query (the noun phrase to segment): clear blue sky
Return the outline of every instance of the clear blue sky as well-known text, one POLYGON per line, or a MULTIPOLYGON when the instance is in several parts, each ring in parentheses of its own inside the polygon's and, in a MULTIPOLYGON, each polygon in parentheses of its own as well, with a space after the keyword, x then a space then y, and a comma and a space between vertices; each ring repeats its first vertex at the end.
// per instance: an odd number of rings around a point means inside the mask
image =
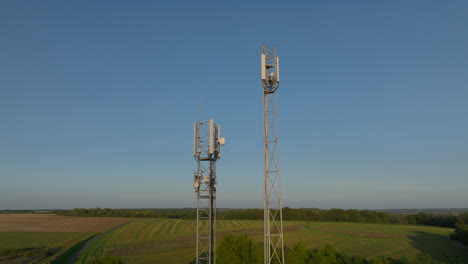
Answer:
POLYGON ((259 73, 261 44, 277 45, 281 61, 280 112, 279 116, 282 177, 284 206, 330 208, 393 208, 468 207, 468 3, 464 1, 343 1, 266 2, 234 1, 228 3, 196 1, 0 1, 0 209, 99 207, 123 208, 132 207, 195 207, 195 196, 192 186, 192 174, 196 167, 192 154, 193 122, 198 120, 201 100, 205 106, 205 116, 220 123, 227 142, 218 165, 218 207, 263 207, 262 93, 259 73))

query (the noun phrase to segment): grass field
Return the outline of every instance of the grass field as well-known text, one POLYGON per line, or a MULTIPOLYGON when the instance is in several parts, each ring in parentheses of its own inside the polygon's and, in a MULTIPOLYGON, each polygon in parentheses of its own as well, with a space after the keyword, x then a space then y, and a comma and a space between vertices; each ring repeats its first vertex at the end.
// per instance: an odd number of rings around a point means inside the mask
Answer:
POLYGON ((19 263, 46 263, 64 250, 98 233, 104 232, 121 224, 135 220, 130 218, 103 218, 81 217, 73 217, 57 216, 49 214, 0 214, 0 264, 19 263))
MULTIPOLYGON (((291 247, 296 241, 303 240, 309 248, 320 247, 328 243, 334 245, 340 252, 351 255, 359 255, 370 258, 377 256, 385 256, 398 258, 414 256, 419 253, 429 254, 435 260, 451 263, 468 263, 468 249, 453 241, 449 240, 448 235, 453 229, 435 227, 341 223, 293 222, 284 222, 285 244, 291 247)), ((187 263, 193 259, 195 241, 194 236, 195 220, 157 219, 141 219, 114 230, 97 241, 85 251, 79 261, 98 256, 116 256, 127 262, 134 263, 187 263)), ((262 242, 263 226, 263 221, 227 220, 219 220, 217 224, 218 238, 229 233, 239 234, 245 233, 253 237, 258 243, 262 242)))
POLYGON ((19 263, 47 263, 49 259, 53 257, 65 249, 95 234, 96 233, 64 232, 0 232, 0 264, 19 263))

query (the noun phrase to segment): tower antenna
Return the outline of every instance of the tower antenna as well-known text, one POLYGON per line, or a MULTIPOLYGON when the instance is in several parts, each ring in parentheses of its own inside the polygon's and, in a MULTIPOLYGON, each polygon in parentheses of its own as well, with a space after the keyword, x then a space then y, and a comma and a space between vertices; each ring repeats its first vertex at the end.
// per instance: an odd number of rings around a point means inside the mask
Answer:
POLYGON ((280 178, 280 159, 278 129, 278 97, 277 90, 279 86, 280 79, 279 70, 279 59, 276 55, 276 47, 267 47, 262 44, 261 65, 261 74, 263 93, 264 138, 264 237, 264 263, 267 264, 275 263, 284 264, 284 247, 283 236, 282 213, 282 200, 280 178))
MULTIPOLYGON (((193 186, 195 190, 197 202, 196 245, 196 264, 216 264, 216 259, 215 253, 216 247, 216 189, 217 185, 216 166, 216 161, 221 157, 220 152, 221 146, 225 145, 225 140, 221 135, 220 125, 215 124, 212 118, 207 123, 202 120, 194 124, 194 144, 193 153, 194 157, 197 162, 197 171, 194 172, 194 182, 193 186)), ((201 115, 203 112, 203 104, 201 104, 201 115)))

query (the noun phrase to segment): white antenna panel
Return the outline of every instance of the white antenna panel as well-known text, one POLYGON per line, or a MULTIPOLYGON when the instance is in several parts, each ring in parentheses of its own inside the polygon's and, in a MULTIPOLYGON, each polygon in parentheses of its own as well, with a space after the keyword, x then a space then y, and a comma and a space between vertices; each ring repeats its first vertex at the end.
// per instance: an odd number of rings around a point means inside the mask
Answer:
POLYGON ((196 156, 197 156, 198 148, 199 150, 198 142, 199 144, 198 139, 198 123, 194 123, 194 138, 193 155, 196 156))
POLYGON ((279 84, 280 80, 279 67, 279 57, 276 57, 276 71, 277 81, 279 84))
POLYGON ((209 154, 213 154, 214 152, 214 132, 215 134, 214 127, 214 121, 215 120, 211 119, 209 121, 209 154))
POLYGON ((261 54, 261 79, 264 80, 266 79, 266 56, 265 54, 261 54))

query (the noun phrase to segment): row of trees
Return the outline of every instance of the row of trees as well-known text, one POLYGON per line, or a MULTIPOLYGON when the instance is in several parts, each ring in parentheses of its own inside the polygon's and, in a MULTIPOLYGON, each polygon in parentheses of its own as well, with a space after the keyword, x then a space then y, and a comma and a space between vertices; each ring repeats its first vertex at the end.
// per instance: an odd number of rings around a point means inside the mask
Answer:
MULTIPOLYGON (((376 257, 369 260, 360 256, 350 256, 340 253, 331 245, 326 245, 322 248, 316 249, 307 249, 304 243, 300 241, 291 248, 285 248, 285 263, 294 264, 307 264, 311 263, 318 264, 429 264, 433 263, 431 256, 422 254, 416 256, 412 258, 397 259, 386 257, 376 257)), ((259 264, 263 263, 263 249, 262 244, 255 243, 248 235, 243 234, 237 237, 230 235, 225 236, 219 243, 217 249, 217 264, 259 264)))
MULTIPOLYGON (((411 215, 395 214, 366 210, 356 210, 352 209, 348 210, 336 209, 325 210, 317 209, 305 209, 307 208, 295 209, 285 207, 283 210, 283 220, 304 221, 344 222, 367 223, 394 224, 408 224, 437 226, 455 228, 456 224, 468 224, 468 213, 464 213, 459 215, 440 215, 421 213, 411 215)), ((53 211, 57 214, 75 216, 99 216, 122 217, 153 218, 171 218, 192 219, 196 219, 196 211, 190 208, 180 209, 109 209, 93 208, 89 209, 79 208, 71 210, 59 210, 53 211)), ((233 220, 263 220, 263 209, 219 209, 217 212, 218 219, 233 220)))
MULTIPOLYGON (((6 209, 4 210, 0 210, 0 214, 33 214, 37 212, 33 210, 18 210, 6 209)), ((46 211, 41 211, 44 212, 48 212, 46 211)), ((40 210, 39 212, 41 212, 40 210)))
MULTIPOLYGON (((358 210, 352 209, 348 210, 338 209, 323 210, 317 209, 305 209, 307 208, 295 209, 285 207, 283 210, 283 220, 306 221, 342 222, 369 223, 394 224, 404 224, 427 225, 455 228, 455 225, 461 221, 468 223, 468 213, 464 213, 460 215, 440 215, 421 213, 409 215, 399 214, 392 214, 381 212, 366 210, 358 210)), ((258 220, 263 219, 263 209, 246 209, 244 210, 230 210, 223 213, 217 218, 224 219, 240 219, 251 220, 256 219, 258 220)))
POLYGON ((85 208, 77 208, 70 210, 53 210, 54 213, 59 215, 76 216, 99 217, 124 217, 147 218, 173 218, 192 219, 196 219, 196 214, 195 210, 191 209, 128 209, 92 208, 87 209, 85 208))

